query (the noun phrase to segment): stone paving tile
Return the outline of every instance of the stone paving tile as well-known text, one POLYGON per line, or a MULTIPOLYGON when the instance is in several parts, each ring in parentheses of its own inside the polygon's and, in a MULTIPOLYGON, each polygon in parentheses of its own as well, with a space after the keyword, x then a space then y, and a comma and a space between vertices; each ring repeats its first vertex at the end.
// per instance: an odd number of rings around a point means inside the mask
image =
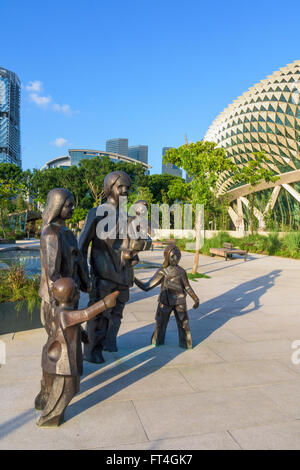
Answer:
POLYGON ((137 443, 148 442, 134 407, 131 402, 125 402, 103 403, 99 406, 80 410, 75 402, 68 406, 65 416, 66 420, 64 424, 58 428, 54 429, 39 428, 36 424, 39 414, 33 409, 18 410, 13 414, 5 412, 1 413, 2 423, 0 427, 0 449, 73 449, 90 449, 115 443, 116 446, 133 442, 137 443))
POLYGON ((259 387, 260 391, 267 396, 286 413, 287 413, 292 417, 300 420, 300 381, 299 379, 296 381, 273 384, 264 385, 259 387))
POLYGON ((261 426, 250 427, 243 429, 235 429, 230 431, 233 436, 243 449, 252 450, 300 450, 300 421, 290 421, 281 423, 261 426))
POLYGON ((154 451, 163 450, 215 450, 239 450, 240 446, 236 443, 229 433, 225 432, 220 432, 218 433, 213 433, 202 435, 192 435, 187 437, 183 437, 170 439, 165 439, 149 441, 145 443, 134 444, 118 446, 106 447, 107 450, 156 450, 154 451))
POLYGON ((300 374, 300 364, 293 364, 292 359, 292 355, 294 351, 291 347, 290 352, 290 354, 289 355, 285 354, 282 354, 278 356, 277 361, 285 366, 297 374, 300 374))
POLYGON ((159 399, 163 397, 188 394, 193 393, 193 388, 176 368, 165 368, 156 370, 149 367, 145 368, 142 361, 139 366, 135 368, 126 370, 120 367, 115 368, 101 372, 96 372, 92 375, 85 377, 81 383, 80 390, 80 395, 82 398, 82 402, 91 402, 100 403, 105 400, 129 400, 138 399, 142 397, 146 399, 159 399))
POLYGON ((199 344, 190 350, 182 349, 177 346, 177 338, 176 341, 176 345, 165 344, 165 345, 157 347, 149 345, 138 350, 134 349, 130 349, 120 348, 118 353, 114 353, 115 359, 126 365, 129 357, 132 366, 139 365, 141 361, 145 361, 145 367, 160 368, 164 366, 174 366, 194 364, 196 366, 207 363, 225 362, 224 360, 216 353, 209 349, 209 347, 203 344, 199 344))
POLYGON ((256 326, 248 328, 238 328, 234 330, 235 335, 241 339, 247 342, 265 341, 281 339, 287 339, 292 342, 295 337, 295 327, 288 327, 285 325, 284 329, 281 325, 276 326, 272 325, 268 325, 268 326, 264 328, 260 328, 256 326))
POLYGON ((300 392, 299 385, 299 381, 297 375, 286 367, 274 361, 246 361, 242 362, 234 362, 218 364, 200 365, 197 367, 179 367, 180 371, 187 380, 196 391, 221 390, 239 387, 244 387, 291 380, 294 380, 298 387, 298 392, 300 392))
MULTIPOLYGON (((146 449, 233 448, 264 445, 268 448, 299 448, 299 398, 300 366, 291 363, 293 333, 297 336, 300 324, 298 301, 299 270, 300 262, 257 255, 254 260, 245 263, 238 260, 227 262, 200 256, 199 271, 210 271, 210 280, 202 279, 192 285, 202 300, 199 309, 192 311, 192 300, 188 300, 189 312, 194 348, 188 351, 178 348, 177 328, 173 316, 168 326, 165 345, 158 348, 149 345, 153 327, 159 289, 146 294, 135 287, 125 311, 119 339, 119 353, 104 352, 105 364, 99 365, 84 363, 81 391, 72 401, 66 412, 67 421, 55 431, 37 428, 35 422, 38 416, 32 406, 41 378, 40 355, 46 337, 43 329, 2 336, 7 346, 7 364, 0 368, 0 399, 3 404, 0 417, 0 448, 71 449, 84 449, 103 448, 146 449), (288 309, 284 304, 288 292, 289 298, 288 309)), ((145 253, 142 259, 163 262, 163 252, 145 253)), ((182 265, 191 268, 194 254, 183 254, 182 265)), ((138 271, 138 277, 148 279, 156 270, 138 271)), ((89 296, 82 295, 81 306, 86 305, 89 296)))
POLYGON ((134 400, 135 405, 149 440, 165 439, 196 434, 206 434, 210 432, 216 432, 276 422, 282 422, 289 419, 273 402, 257 390, 250 388, 246 389, 225 390, 210 392, 195 393, 190 395, 162 398, 158 400, 134 400))
POLYGON ((6 410, 10 409, 14 410, 19 410, 28 409, 33 407, 34 403, 35 396, 39 393, 41 376, 31 377, 20 377, 8 376, 5 381, 1 381, 0 390, 0 403, 5 404, 6 410), (7 399, 9 396, 9 400, 7 399))
POLYGON ((281 339, 277 339, 279 340, 259 341, 248 343, 229 344, 225 343, 210 343, 208 347, 220 356, 226 361, 231 362, 238 360, 266 360, 275 359, 285 354, 289 358, 291 354, 291 344, 289 340, 281 339))
POLYGON ((8 378, 14 377, 17 379, 22 379, 25 377, 31 378, 40 377, 42 373, 41 367, 41 363, 40 350, 39 353, 31 356, 24 355, 23 359, 21 356, 7 356, 6 360, 6 364, 0 367, 0 388, 3 382, 8 378))

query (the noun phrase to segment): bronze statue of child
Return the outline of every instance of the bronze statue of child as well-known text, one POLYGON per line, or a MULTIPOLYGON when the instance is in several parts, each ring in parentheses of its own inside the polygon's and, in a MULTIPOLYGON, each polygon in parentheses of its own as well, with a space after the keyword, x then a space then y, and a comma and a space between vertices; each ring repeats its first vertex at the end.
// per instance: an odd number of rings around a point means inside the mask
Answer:
POLYGON ((189 294, 194 301, 194 309, 198 308, 199 304, 199 299, 189 283, 185 270, 178 265, 181 257, 180 249, 175 245, 169 245, 164 252, 164 262, 162 266, 147 283, 135 278, 134 279, 137 286, 146 291, 147 291, 161 284, 161 289, 158 301, 158 306, 156 314, 156 326, 151 340, 152 344, 158 346, 164 344, 167 325, 173 310, 175 317, 177 323, 179 338, 179 346, 183 348, 192 349, 192 341, 187 310, 186 295, 189 294))
POLYGON ((82 374, 83 364, 83 359, 81 345, 81 335, 80 324, 94 317, 98 314, 106 310, 115 306, 119 291, 114 291, 88 308, 74 310, 74 306, 78 305, 80 292, 75 282, 72 278, 61 278, 54 282, 52 293, 56 303, 50 326, 49 336, 42 353, 42 365, 43 371, 51 385, 50 393, 46 404, 43 409, 37 424, 42 427, 52 427, 59 426, 64 420, 64 411, 71 400, 79 390, 80 378, 82 374))

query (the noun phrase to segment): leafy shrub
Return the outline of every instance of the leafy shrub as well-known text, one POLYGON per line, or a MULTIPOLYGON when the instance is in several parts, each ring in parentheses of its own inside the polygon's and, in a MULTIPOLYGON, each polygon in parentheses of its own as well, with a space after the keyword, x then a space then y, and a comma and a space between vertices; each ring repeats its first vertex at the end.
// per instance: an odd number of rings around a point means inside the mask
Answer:
POLYGON ((18 312, 24 304, 27 304, 28 311, 32 313, 35 307, 40 305, 39 289, 40 283, 40 276, 35 276, 31 278, 26 274, 24 265, 20 264, 14 264, 8 269, 0 270, 0 302, 13 302, 20 301, 17 305, 18 312))
POLYGON ((286 234, 282 241, 283 248, 286 255, 287 256, 295 258, 300 258, 300 232, 294 232, 286 234))
POLYGON ((200 250, 200 252, 208 256, 210 252, 210 248, 222 247, 224 242, 231 242, 232 240, 230 236, 227 232, 221 232, 209 239, 205 239, 204 243, 200 250))
MULTIPOLYGON (((241 238, 236 238, 232 237, 226 232, 220 232, 209 239, 205 239, 203 247, 199 251, 205 255, 209 255, 211 247, 222 247, 224 242, 228 242, 233 244, 233 246, 249 252, 263 254, 295 258, 300 259, 300 232, 294 232, 286 233, 283 238, 279 238, 278 232, 271 233, 267 235, 254 234, 241 238)), ((185 249, 187 240, 176 240, 177 247, 178 245, 181 250, 189 251, 193 251, 195 250, 185 249)))

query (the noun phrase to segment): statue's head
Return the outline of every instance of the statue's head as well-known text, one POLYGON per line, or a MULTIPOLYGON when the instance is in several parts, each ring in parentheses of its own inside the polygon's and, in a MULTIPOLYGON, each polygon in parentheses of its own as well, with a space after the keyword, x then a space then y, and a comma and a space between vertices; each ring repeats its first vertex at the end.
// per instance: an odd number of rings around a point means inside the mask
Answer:
POLYGON ((72 193, 68 190, 64 188, 53 188, 47 195, 47 200, 45 209, 42 216, 43 220, 43 225, 45 226, 58 219, 66 220, 72 216, 74 208, 74 199, 72 193))
POLYGON ((178 265, 179 262, 181 258, 181 252, 179 248, 175 245, 168 245, 164 251, 164 260, 163 267, 165 268, 169 266, 169 265, 174 266, 178 265))
POLYGON ((54 282, 53 289, 53 295, 56 301, 60 304, 62 303, 69 304, 73 303, 79 299, 79 290, 75 282, 72 278, 66 278, 61 278, 54 282))
POLYGON ((133 206, 136 214, 138 216, 147 216, 148 206, 148 204, 146 200, 139 200, 135 202, 133 206))
POLYGON ((104 182, 104 192, 107 198, 113 200, 117 202, 120 196, 128 196, 128 192, 130 187, 131 181, 129 176, 126 172, 120 171, 115 171, 110 173, 105 177, 104 182))

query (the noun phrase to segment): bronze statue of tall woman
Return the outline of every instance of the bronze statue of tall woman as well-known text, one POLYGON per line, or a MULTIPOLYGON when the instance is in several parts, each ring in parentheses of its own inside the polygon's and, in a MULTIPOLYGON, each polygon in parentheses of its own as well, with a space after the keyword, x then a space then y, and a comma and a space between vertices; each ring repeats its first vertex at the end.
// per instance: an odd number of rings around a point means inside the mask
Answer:
MULTIPOLYGON (((78 248, 77 240, 73 233, 65 225, 65 221, 73 216, 74 204, 74 199, 72 193, 66 189, 62 188, 55 188, 48 193, 46 206, 43 215, 43 224, 40 242, 41 272, 41 281, 39 293, 41 298, 41 321, 49 337, 54 326, 53 319, 54 305, 53 288, 54 282, 62 277, 68 277, 74 279, 80 289, 86 292, 89 288, 89 275, 82 255, 78 248)), ((44 373, 41 383, 41 390, 35 400, 35 409, 42 410, 47 402, 52 384, 52 379, 48 374, 44 373)))

